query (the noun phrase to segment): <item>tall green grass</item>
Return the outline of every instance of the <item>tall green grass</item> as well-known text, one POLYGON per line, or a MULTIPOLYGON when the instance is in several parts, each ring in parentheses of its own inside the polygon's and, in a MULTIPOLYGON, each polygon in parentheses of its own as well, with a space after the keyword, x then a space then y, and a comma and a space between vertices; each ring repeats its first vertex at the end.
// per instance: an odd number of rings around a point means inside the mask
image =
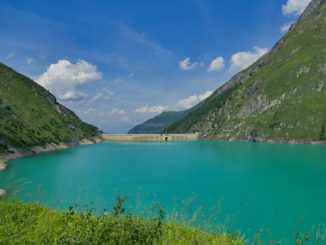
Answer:
POLYGON ((47 208, 41 204, 35 203, 26 203, 6 198, 0 199, 0 244, 245 244, 242 239, 225 234, 219 234, 209 233, 201 230, 197 227, 188 226, 184 223, 176 222, 172 219, 166 220, 163 206, 159 204, 154 205, 140 216, 136 216, 127 210, 123 205, 126 199, 118 196, 114 208, 109 212, 105 210, 101 216, 95 215, 93 209, 89 208, 79 211, 76 205, 70 207, 68 211, 60 211, 47 208))

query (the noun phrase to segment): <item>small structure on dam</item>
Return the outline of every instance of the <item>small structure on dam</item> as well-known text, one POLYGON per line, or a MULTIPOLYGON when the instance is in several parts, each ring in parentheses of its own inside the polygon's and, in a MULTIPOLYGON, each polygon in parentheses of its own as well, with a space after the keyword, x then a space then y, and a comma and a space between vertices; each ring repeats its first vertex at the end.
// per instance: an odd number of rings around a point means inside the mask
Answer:
POLYGON ((103 134, 102 136, 105 141, 183 141, 198 140, 198 134, 103 134))
POLYGON ((0 189, 0 199, 6 195, 7 194, 6 190, 2 189, 0 189))

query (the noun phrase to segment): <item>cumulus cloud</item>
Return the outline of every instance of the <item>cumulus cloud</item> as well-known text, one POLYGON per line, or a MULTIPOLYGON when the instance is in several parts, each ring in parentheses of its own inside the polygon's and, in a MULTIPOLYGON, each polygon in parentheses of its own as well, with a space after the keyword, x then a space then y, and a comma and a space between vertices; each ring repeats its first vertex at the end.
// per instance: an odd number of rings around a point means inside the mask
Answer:
POLYGON ((308 5, 311 1, 312 0, 288 0, 286 4, 284 5, 282 5, 282 11, 284 15, 292 15, 290 14, 300 15, 308 5))
POLYGON ((181 100, 175 105, 178 107, 184 109, 188 109, 192 107, 205 99, 211 95, 212 95, 213 91, 207 91, 203 94, 199 95, 194 95, 190 96, 187 98, 181 100))
POLYGON ((231 65, 230 70, 231 72, 240 71, 248 67, 256 61, 267 52, 268 52, 268 49, 264 48, 254 47, 254 52, 249 51, 247 52, 239 52, 233 55, 231 59, 231 65))
POLYGON ((195 69, 198 65, 198 63, 196 62, 192 63, 191 64, 190 59, 189 57, 184 60, 179 62, 179 67, 183 70, 191 70, 195 69))
POLYGON ((217 57, 217 58, 213 60, 210 64, 209 68, 206 70, 209 72, 218 71, 222 69, 223 69, 224 65, 225 67, 224 58, 222 57, 217 57))
POLYGON ((102 73, 98 72, 96 66, 93 65, 83 60, 79 60, 74 64, 67 60, 59 60, 56 64, 52 64, 48 67, 47 71, 37 77, 35 81, 52 92, 62 100, 77 100, 82 99, 87 97, 88 95, 78 90, 78 87, 83 84, 102 78, 102 73))
POLYGON ((155 106, 150 106, 146 105, 146 106, 136 109, 135 112, 140 113, 162 113, 162 112, 167 110, 168 108, 168 106, 161 106, 163 105, 155 106))
POLYGON ((288 31, 289 30, 291 26, 294 22, 290 22, 285 24, 281 27, 281 32, 283 32, 283 33, 288 31))

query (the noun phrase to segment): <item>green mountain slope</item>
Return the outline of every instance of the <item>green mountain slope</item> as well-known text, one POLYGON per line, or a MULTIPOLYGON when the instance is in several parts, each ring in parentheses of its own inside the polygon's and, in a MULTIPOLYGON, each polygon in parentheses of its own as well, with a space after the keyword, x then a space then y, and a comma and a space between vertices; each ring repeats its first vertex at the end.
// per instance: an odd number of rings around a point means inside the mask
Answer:
POLYGON ((42 87, 28 78, 16 72, 12 69, 0 63, 0 153, 5 153, 8 149, 28 149, 35 146, 44 146, 49 143, 53 143, 58 144, 62 142, 68 143, 99 135, 100 131, 95 127, 83 122, 71 111, 57 102, 55 97, 42 87))
POLYGON ((188 111, 186 110, 184 111, 177 111, 163 112, 153 118, 150 119, 141 124, 137 125, 128 132, 128 134, 155 134, 159 133, 164 129, 170 125, 172 123, 178 119, 184 117, 188 111))
POLYGON ((296 23, 292 25, 289 31, 269 52, 248 68, 236 75, 219 89, 203 103, 194 110, 165 129, 164 132, 176 133, 199 132, 203 137, 219 139, 236 140, 281 141, 287 142, 291 141, 306 142, 326 140, 326 43, 326 0, 313 0, 296 23))

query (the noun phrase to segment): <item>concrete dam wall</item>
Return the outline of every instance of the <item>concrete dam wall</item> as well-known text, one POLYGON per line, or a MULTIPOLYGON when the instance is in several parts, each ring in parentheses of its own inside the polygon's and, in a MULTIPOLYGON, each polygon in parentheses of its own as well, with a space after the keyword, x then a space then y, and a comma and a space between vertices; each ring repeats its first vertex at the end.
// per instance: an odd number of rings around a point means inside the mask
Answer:
POLYGON ((198 140, 198 134, 103 134, 102 136, 105 141, 181 141, 198 140))

